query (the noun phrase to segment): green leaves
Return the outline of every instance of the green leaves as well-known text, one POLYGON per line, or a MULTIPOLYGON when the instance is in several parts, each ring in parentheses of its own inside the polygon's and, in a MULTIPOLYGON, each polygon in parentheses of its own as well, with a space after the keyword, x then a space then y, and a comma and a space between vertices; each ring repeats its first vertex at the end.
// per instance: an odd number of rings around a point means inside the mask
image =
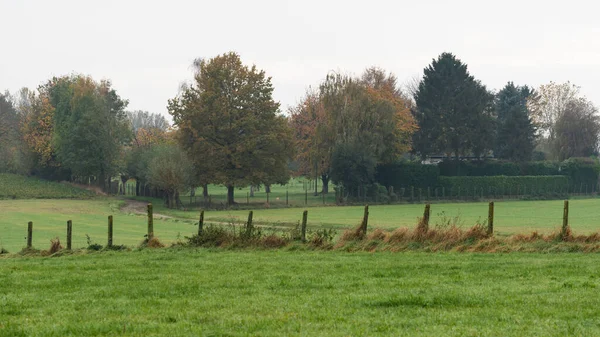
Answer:
MULTIPOLYGON (((169 101, 168 109, 179 129, 179 142, 194 159, 194 165, 198 180, 202 184, 210 182, 223 184, 229 187, 253 184, 268 184, 287 181, 289 177, 287 165, 293 154, 291 134, 286 119, 277 115, 280 104, 273 100, 271 79, 266 77, 264 71, 260 71, 255 67, 244 66, 236 53, 231 52, 211 59, 196 60, 193 64, 196 68, 195 83, 188 87, 177 97, 169 101)), ((228 199, 229 204, 233 204, 233 198, 228 199)))
POLYGON ((494 137, 490 137, 494 129, 492 114, 492 107, 493 97, 482 84, 471 76, 467 70, 467 66, 450 53, 443 53, 424 70, 424 75, 415 97, 416 107, 414 114, 419 125, 419 130, 415 133, 414 142, 414 148, 416 152, 423 156, 442 153, 448 154, 452 153, 456 156, 468 154, 479 156, 484 155, 487 150, 491 149, 494 137))

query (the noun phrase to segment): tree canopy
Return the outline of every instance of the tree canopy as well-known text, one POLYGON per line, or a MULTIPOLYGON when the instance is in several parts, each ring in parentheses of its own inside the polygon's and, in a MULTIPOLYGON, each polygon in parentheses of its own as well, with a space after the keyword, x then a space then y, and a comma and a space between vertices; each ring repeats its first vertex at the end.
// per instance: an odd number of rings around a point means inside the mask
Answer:
POLYGON ((293 151, 291 133, 286 118, 279 114, 279 104, 272 99, 273 88, 270 78, 255 66, 244 66, 238 54, 231 52, 209 59, 199 59, 194 62, 195 72, 194 83, 183 90, 176 98, 169 100, 168 108, 179 131, 179 141, 193 159, 195 171, 199 181, 217 183, 227 186, 228 192, 228 204, 234 204, 234 188, 250 185, 280 183, 286 183, 289 178, 288 161, 292 159, 293 151))
POLYGON ((496 96, 495 109, 498 121, 497 126, 497 138, 494 150, 495 157, 519 162, 531 160, 535 146, 536 130, 531 119, 527 101, 535 99, 535 94, 533 90, 527 86, 516 86, 510 81, 496 96))
POLYGON ((471 154, 478 157, 483 155, 492 148, 494 139, 493 96, 485 87, 468 72, 467 65, 450 53, 443 53, 428 66, 424 70, 424 75, 419 85, 415 98, 416 107, 413 111, 419 126, 414 138, 414 151, 422 156, 433 154, 453 154, 457 157, 471 154))

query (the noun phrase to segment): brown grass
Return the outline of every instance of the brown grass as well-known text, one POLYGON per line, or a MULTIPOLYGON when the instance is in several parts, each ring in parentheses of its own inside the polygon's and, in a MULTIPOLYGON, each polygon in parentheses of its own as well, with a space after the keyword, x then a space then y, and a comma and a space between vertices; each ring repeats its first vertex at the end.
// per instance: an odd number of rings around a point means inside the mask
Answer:
POLYGON ((157 237, 153 237, 152 239, 148 240, 147 244, 146 242, 146 247, 151 248, 162 248, 166 246, 162 243, 160 241, 157 237))
POLYGON ((268 248, 280 248, 285 246, 288 244, 288 240, 287 240, 282 237, 275 234, 271 234, 266 236, 262 238, 261 243, 263 247, 268 248))
POLYGON ((50 240, 51 244, 49 249, 48 252, 50 255, 55 253, 63 249, 63 247, 60 242, 60 240, 57 236, 55 239, 52 239, 50 240))

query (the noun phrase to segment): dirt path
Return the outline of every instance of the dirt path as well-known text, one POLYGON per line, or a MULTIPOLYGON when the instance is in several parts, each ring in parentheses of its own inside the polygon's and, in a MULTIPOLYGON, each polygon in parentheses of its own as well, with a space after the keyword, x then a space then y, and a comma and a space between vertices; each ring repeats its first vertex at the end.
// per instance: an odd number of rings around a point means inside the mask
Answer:
MULTIPOLYGON (((121 206, 120 211, 125 213, 141 215, 147 215, 147 202, 128 199, 126 199, 124 205, 121 206)), ((284 229, 289 229, 292 225, 285 225, 262 224, 258 222, 254 224, 257 227, 284 229)), ((154 219, 177 219, 183 221, 194 221, 190 219, 175 217, 157 213, 153 213, 154 219)), ((207 220, 206 223, 216 224, 223 225, 230 225, 233 223, 229 221, 207 220)), ((243 222, 233 224, 236 226, 244 226, 243 222)))
MULTIPOLYGON (((147 208, 148 202, 134 200, 126 199, 125 204, 121 206, 120 211, 126 213, 145 215, 147 214, 147 208)), ((157 213, 153 213, 154 218, 161 219, 172 219, 173 217, 157 213)))

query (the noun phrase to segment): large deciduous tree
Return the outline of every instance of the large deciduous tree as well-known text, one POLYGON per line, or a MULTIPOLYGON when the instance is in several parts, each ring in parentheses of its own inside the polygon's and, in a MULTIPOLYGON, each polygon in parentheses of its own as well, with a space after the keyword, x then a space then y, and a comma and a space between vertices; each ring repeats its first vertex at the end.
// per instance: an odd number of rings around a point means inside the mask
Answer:
POLYGON ((199 181, 224 184, 227 188, 227 201, 229 205, 234 204, 234 188, 250 185, 281 183, 286 183, 289 178, 288 162, 293 154, 291 131, 285 118, 279 114, 279 104, 272 99, 273 88, 270 77, 254 66, 250 67, 243 65, 238 54, 231 52, 209 59, 199 59, 194 62, 195 71, 194 82, 183 90, 177 97, 169 101, 168 109, 179 129, 179 141, 191 156, 199 181))
POLYGON ((21 173, 27 173, 29 166, 29 157, 22 136, 20 128, 20 118, 13 99, 9 92, 4 93, 0 93, 0 172, 21 173))
POLYGON ((457 159, 462 155, 472 154, 477 157, 484 155, 486 151, 492 149, 494 137, 494 120, 492 114, 493 95, 477 80, 468 72, 467 65, 450 53, 443 53, 426 68, 415 97, 416 108, 414 113, 420 129, 415 133, 413 148, 415 152, 423 156, 434 154, 453 154, 457 159))
POLYGON ((533 120, 540 131, 540 139, 538 147, 557 161, 574 157, 588 156, 597 153, 598 139, 598 112, 596 107, 580 93, 580 88, 569 82, 560 84, 551 82, 549 84, 543 85, 537 90, 538 98, 528 102, 528 107, 532 112, 533 120))
POLYGON ((378 68, 368 68, 360 78, 339 74, 329 74, 321 84, 318 92, 310 92, 298 106, 292 110, 292 123, 299 152, 298 159, 304 167, 304 172, 312 170, 323 178, 324 193, 330 176, 334 182, 343 184, 345 188, 352 190, 363 184, 371 183, 376 164, 396 160, 400 154, 410 150, 411 138, 416 127, 409 108, 410 102, 404 99, 397 85, 396 77, 378 68))
POLYGON ((497 117, 497 138, 494 150, 495 157, 514 161, 526 161, 531 160, 535 145, 536 129, 532 122, 527 104, 528 100, 534 100, 536 96, 533 90, 527 86, 516 86, 510 81, 496 96, 495 108, 497 117))
POLYGON ((125 112, 127 101, 121 99, 108 81, 96 82, 89 77, 77 75, 52 79, 48 84, 50 101, 54 109, 54 128, 53 141, 58 159, 62 165, 70 170, 75 178, 96 177, 100 185, 104 187, 107 177, 110 186, 110 177, 118 173, 122 147, 130 138, 130 134, 125 112))
POLYGON ((145 180, 152 186, 164 191, 166 204, 167 208, 175 208, 182 205, 178 194, 185 189, 190 187, 193 170, 192 163, 188 158, 187 153, 175 144, 161 144, 155 146, 149 151, 145 153, 142 161, 146 163, 144 174, 145 180))
POLYGON ((598 114, 598 110, 591 102, 583 98, 570 100, 565 107, 556 121, 554 127, 555 138, 552 144, 553 153, 558 160, 563 160, 574 157, 587 157, 598 154, 598 146, 600 131, 600 118, 598 114))

